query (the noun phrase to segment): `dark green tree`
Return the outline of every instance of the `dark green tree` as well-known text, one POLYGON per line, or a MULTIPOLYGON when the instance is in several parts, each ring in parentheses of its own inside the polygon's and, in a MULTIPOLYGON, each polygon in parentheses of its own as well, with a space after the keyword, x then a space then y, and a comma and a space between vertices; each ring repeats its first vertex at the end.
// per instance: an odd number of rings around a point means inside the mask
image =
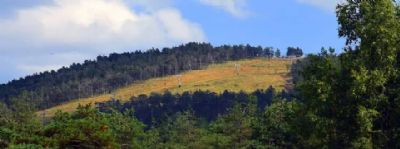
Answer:
MULTIPOLYGON (((84 106, 80 106, 75 113, 71 114, 68 113, 58 112, 50 123, 46 127, 44 131, 45 136, 48 137, 47 142, 45 139, 45 145, 54 148, 115 148, 122 147, 117 142, 116 137, 114 137, 108 121, 103 114, 99 113, 89 105, 84 106)), ((112 127, 118 127, 117 125, 112 127)), ((123 141, 129 141, 129 139, 123 141)))
MULTIPOLYGON (((297 101, 287 101, 283 99, 276 99, 270 106, 266 107, 266 110, 261 115, 257 117, 257 124, 255 127, 257 134, 256 139, 263 144, 261 145, 266 146, 270 148, 296 148, 299 139, 298 134, 296 134, 298 130, 295 128, 299 127, 296 125, 298 116, 299 108, 297 101)), ((304 129, 300 131, 305 131, 304 129)))
POLYGON ((287 52, 286 56, 290 57, 291 56, 299 57, 303 56, 303 50, 301 48, 297 47, 296 48, 294 47, 289 47, 287 48, 287 52))
POLYGON ((206 135, 206 130, 200 126, 200 122, 194 115, 189 112, 185 112, 181 113, 178 113, 171 119, 165 123, 160 127, 160 135, 162 142, 158 143, 158 148, 189 148, 187 149, 194 148, 206 148, 207 144, 204 142, 202 137, 206 135))
POLYGON ((308 136, 308 142, 314 142, 314 147, 349 148, 396 148, 400 145, 397 143, 399 132, 395 130, 399 128, 397 120, 400 116, 398 111, 399 105, 398 100, 399 60, 399 21, 397 5, 394 1, 390 0, 368 1, 349 0, 338 6, 337 12, 339 24, 339 36, 346 38, 346 43, 345 52, 337 58, 323 49, 319 56, 309 56, 308 61, 309 65, 304 68, 302 72, 303 81, 298 84, 298 88, 300 97, 304 103, 305 112, 304 117, 308 119, 315 131, 308 136))
POLYGON ((246 104, 242 104, 236 103, 233 108, 229 110, 229 113, 220 117, 214 122, 211 124, 210 129, 211 131, 217 139, 213 144, 218 145, 217 148, 250 148, 256 146, 255 140, 252 139, 254 135, 254 128, 256 124, 257 100, 255 96, 251 96, 246 98, 250 101, 246 104))

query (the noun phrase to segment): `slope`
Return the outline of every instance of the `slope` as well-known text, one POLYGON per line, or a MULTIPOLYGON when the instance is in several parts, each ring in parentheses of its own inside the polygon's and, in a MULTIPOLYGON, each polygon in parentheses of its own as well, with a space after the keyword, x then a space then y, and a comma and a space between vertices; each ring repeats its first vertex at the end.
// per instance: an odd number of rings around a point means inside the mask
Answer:
POLYGON ((87 98, 73 100, 68 102, 37 113, 44 116, 50 116, 59 110, 71 112, 80 104, 83 105, 91 103, 102 102, 107 101, 114 97, 123 101, 128 101, 131 97, 143 94, 149 94, 153 92, 160 93, 167 91, 167 90, 173 93, 181 93, 185 91, 208 90, 219 93, 223 92, 224 90, 235 91, 241 91, 250 92, 259 89, 264 89, 269 86, 273 86, 279 90, 283 89, 285 85, 291 78, 289 72, 292 62, 290 59, 277 59, 258 58, 254 59, 250 59, 237 61, 230 61, 225 63, 212 65, 203 70, 197 70, 191 71, 177 75, 151 79, 141 82, 129 85, 116 90, 112 93, 99 95, 87 98))

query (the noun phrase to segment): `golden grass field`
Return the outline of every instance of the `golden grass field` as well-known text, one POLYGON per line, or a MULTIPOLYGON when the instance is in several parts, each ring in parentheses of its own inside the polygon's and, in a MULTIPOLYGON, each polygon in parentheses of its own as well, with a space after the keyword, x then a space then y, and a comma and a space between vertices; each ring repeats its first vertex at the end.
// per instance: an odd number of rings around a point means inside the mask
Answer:
POLYGON ((283 89, 286 83, 290 78, 289 71, 292 63, 291 60, 285 59, 274 59, 258 58, 256 59, 252 59, 236 61, 230 61, 225 63, 212 65, 203 70, 198 70, 190 71, 177 75, 151 79, 123 87, 115 91, 111 94, 104 94, 82 99, 77 99, 49 109, 37 112, 39 115, 52 116, 58 110, 69 112, 74 111, 79 104, 84 105, 97 102, 104 102, 110 100, 113 95, 118 99, 124 101, 128 101, 130 97, 137 96, 141 94, 149 94, 153 92, 161 93, 167 90, 171 91, 173 93, 181 93, 185 91, 208 90, 219 93, 223 92, 224 90, 235 91, 240 91, 251 92, 257 89, 265 89, 271 85, 279 90, 283 89), (180 78, 182 85, 180 88, 178 78, 180 78))

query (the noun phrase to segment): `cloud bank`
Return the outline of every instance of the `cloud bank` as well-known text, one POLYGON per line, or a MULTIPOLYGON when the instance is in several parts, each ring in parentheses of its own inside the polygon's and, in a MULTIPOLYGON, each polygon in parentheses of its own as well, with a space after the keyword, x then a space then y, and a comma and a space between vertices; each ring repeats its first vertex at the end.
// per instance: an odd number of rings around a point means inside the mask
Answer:
POLYGON ((0 60, 4 65, 0 65, 0 70, 3 71, 11 66, 22 74, 38 72, 50 69, 55 69, 73 62, 79 62, 88 58, 92 58, 97 55, 152 47, 170 46, 192 41, 206 41, 205 35, 202 29, 199 25, 184 18, 178 10, 170 7, 153 7, 148 3, 136 1, 112 0, 54 0, 54 3, 18 10, 15 17, 0 20, 0 60), (132 8, 136 4, 146 8, 144 10, 138 11, 132 8))

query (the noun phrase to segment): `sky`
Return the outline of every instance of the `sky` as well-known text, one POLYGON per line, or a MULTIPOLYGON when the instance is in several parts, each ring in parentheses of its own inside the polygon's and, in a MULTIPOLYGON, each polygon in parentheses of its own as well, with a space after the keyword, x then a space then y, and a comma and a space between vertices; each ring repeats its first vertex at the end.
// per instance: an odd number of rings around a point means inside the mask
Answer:
POLYGON ((344 44, 344 40, 339 38, 337 31, 338 27, 335 14, 335 7, 338 1, 334 0, 0 0, 0 84, 28 75, 49 70, 55 70, 64 66, 68 66, 73 63, 80 63, 85 60, 92 59, 99 55, 107 55, 111 53, 131 52, 137 50, 145 50, 153 47, 158 48, 175 46, 189 42, 207 42, 216 46, 226 44, 249 44, 254 46, 275 47, 284 50, 289 46, 297 46, 302 48, 305 53, 318 53, 322 47, 334 47, 340 52, 344 44))

